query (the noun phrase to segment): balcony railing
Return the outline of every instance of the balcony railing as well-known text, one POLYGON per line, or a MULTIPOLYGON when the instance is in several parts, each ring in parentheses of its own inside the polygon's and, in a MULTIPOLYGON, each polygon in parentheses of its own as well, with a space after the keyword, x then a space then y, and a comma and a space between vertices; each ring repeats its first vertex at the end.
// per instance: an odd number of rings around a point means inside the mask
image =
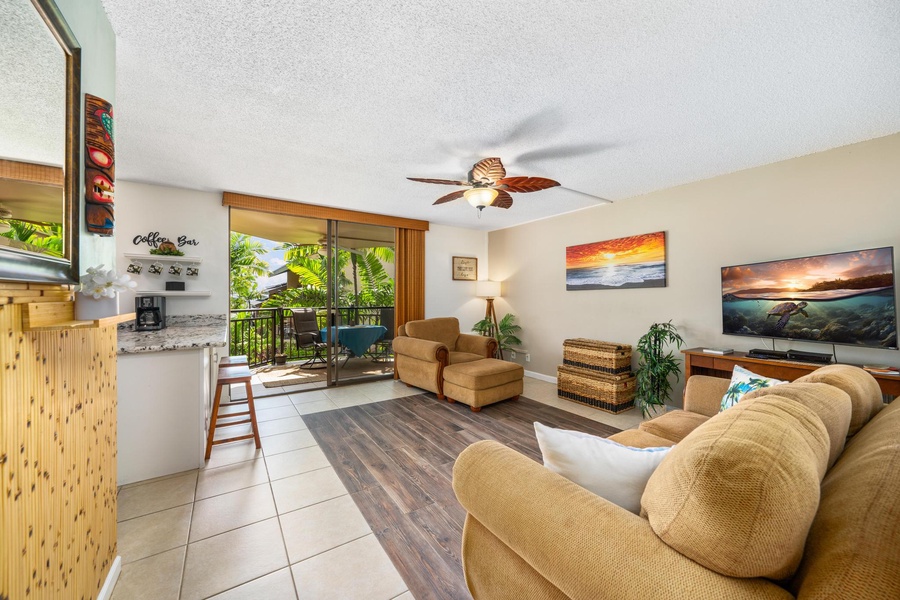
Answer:
MULTIPOLYGON (((285 354, 287 361, 304 360, 312 357, 312 349, 297 347, 293 332, 291 309, 286 307, 230 310, 230 355, 247 355, 250 367, 258 367, 275 363, 275 354, 285 354)), ((383 325, 389 329, 393 329, 394 306, 375 306, 373 307, 345 307, 336 309, 342 324, 364 324, 383 325)), ((328 314, 324 307, 310 307, 317 311, 317 320, 320 328, 325 328, 329 321, 328 314)))

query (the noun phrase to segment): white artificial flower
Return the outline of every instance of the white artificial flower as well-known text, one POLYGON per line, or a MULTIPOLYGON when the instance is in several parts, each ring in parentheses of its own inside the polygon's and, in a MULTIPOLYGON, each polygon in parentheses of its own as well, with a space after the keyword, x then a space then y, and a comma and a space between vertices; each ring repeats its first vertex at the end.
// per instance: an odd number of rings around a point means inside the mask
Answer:
POLYGON ((79 291, 86 296, 91 296, 95 299, 99 299, 103 297, 115 298, 118 292, 133 288, 137 286, 136 282, 131 280, 130 275, 124 274, 118 277, 114 269, 105 269, 102 264, 95 267, 91 267, 86 270, 86 274, 82 276, 80 280, 79 291))

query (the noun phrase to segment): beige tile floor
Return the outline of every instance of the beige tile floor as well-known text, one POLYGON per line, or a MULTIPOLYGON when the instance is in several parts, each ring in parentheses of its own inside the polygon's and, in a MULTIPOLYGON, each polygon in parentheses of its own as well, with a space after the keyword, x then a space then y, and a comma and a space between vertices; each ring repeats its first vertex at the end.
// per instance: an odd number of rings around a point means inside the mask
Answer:
MULTIPOLYGON (((262 445, 258 451, 251 440, 216 446, 205 468, 125 486, 118 491, 118 550, 124 565, 113 595, 113 600, 190 600, 195 599, 240 600, 322 599, 413 600, 409 591, 303 422, 302 415, 410 395, 417 391, 391 379, 331 389, 254 388, 262 445)), ((636 427, 641 418, 635 410, 616 416, 557 398, 556 384, 526 377, 524 396, 620 428, 636 427)), ((239 426, 222 433, 234 435, 239 426)))

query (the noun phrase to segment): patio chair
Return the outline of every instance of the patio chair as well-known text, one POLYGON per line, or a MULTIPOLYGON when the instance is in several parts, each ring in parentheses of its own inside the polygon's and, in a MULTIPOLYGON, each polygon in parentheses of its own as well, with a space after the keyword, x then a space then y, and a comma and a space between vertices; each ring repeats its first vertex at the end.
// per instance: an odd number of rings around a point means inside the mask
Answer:
POLYGON ((293 330, 292 334, 298 349, 313 349, 313 356, 299 367, 302 368, 322 368, 327 366, 327 344, 322 340, 315 310, 303 308, 291 309, 292 315, 293 330), (317 363, 321 363, 321 367, 311 367, 317 363))
POLYGON ((374 360, 378 362, 388 362, 392 357, 392 343, 395 333, 394 307, 380 309, 380 324, 386 328, 386 332, 382 339, 375 343, 375 352, 373 356, 374 360))

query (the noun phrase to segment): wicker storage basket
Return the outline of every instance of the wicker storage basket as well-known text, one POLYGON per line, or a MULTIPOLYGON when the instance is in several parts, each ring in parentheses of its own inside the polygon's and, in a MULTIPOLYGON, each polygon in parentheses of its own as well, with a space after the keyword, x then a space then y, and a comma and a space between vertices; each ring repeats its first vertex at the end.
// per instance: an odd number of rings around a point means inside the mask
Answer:
POLYGON ((617 414, 633 408, 633 402, 635 395, 635 377, 629 373, 627 376, 621 374, 612 376, 581 368, 561 364, 558 368, 558 395, 563 398, 612 413, 617 414))
POLYGON ((632 346, 581 338, 565 340, 563 344, 563 361, 565 365, 572 366, 608 374, 624 374, 629 375, 631 370, 632 346))

